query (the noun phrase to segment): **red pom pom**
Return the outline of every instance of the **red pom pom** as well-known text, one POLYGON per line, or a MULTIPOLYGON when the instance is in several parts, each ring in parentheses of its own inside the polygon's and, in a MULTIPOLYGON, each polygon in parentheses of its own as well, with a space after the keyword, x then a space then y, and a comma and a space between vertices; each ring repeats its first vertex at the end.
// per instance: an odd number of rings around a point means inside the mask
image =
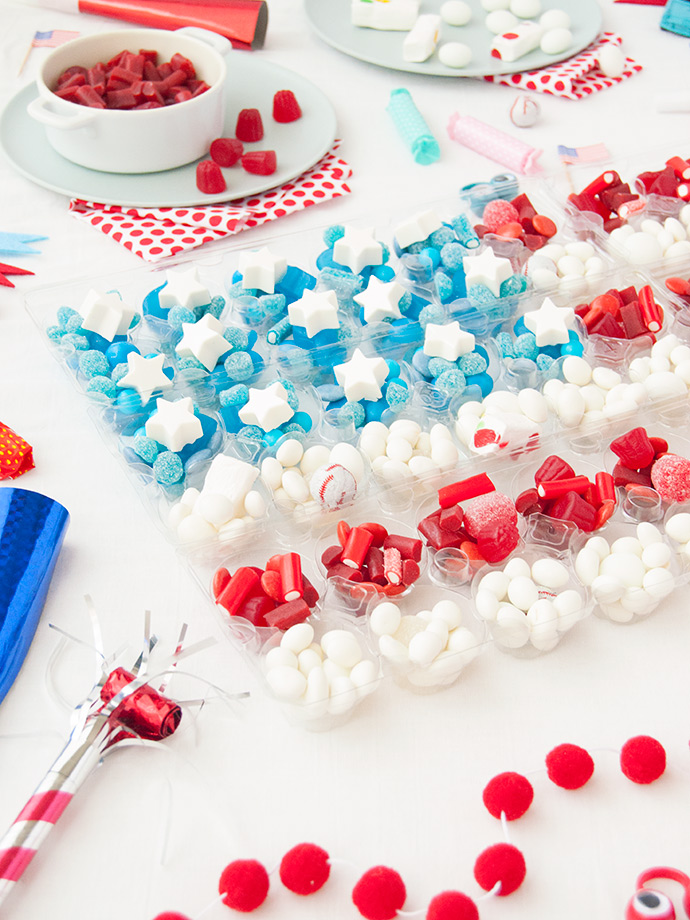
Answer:
POLYGON ((445 891, 435 896, 430 903, 426 915, 426 920, 479 920, 479 914, 476 904, 465 894, 455 891, 445 891))
POLYGON ((222 871, 218 886, 224 905, 241 912, 251 912, 260 906, 266 899, 269 888, 269 879, 267 871, 262 864, 255 860, 247 859, 233 861, 222 871))
POLYGON ((640 735, 629 739, 623 746, 620 756, 621 769, 625 776, 635 783, 642 784, 648 784, 656 780, 664 773, 666 765, 666 754, 662 745, 652 737, 640 735))
POLYGON ((152 919, 155 920, 189 920, 188 916, 175 911, 164 911, 152 919))
POLYGON ((572 790, 580 788, 588 782, 594 772, 594 762, 586 750, 576 745, 570 744, 562 744, 553 749, 546 757, 546 765, 549 778, 559 787, 572 790))
POLYGON ((491 779, 483 791, 483 801, 490 814, 496 818, 501 818, 501 813, 505 813, 506 819, 510 821, 521 817, 529 808, 533 800, 534 790, 528 779, 522 775, 514 772, 504 772, 491 779))
POLYGON ((525 860, 521 852, 511 844, 501 843, 489 847, 480 854, 475 863, 474 873, 477 883, 486 891, 491 891, 499 881, 502 885, 496 894, 506 896, 518 889, 524 880, 526 872, 525 860))
POLYGON ((285 854, 280 865, 279 873, 282 883, 291 891, 300 895, 308 895, 319 890, 329 878, 330 871, 329 854, 322 848, 314 844, 304 843, 297 845, 285 854))
POLYGON ((401 876, 393 869, 383 866, 375 866, 364 873, 355 886, 352 893, 352 900, 362 916, 369 920, 391 920, 403 906, 406 898, 406 890, 401 876))

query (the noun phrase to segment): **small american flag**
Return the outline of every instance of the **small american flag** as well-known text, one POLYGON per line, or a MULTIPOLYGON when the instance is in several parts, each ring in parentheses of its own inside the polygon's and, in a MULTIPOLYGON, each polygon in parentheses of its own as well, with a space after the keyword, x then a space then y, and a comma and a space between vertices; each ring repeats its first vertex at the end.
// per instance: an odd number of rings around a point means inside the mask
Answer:
POLYGON ((562 163, 569 164, 592 163, 608 159, 610 155, 605 145, 601 143, 599 144, 582 147, 574 148, 558 145, 558 154, 562 163))
POLYGON ((52 30, 48 31, 36 31, 31 43, 31 47, 46 47, 51 48, 56 47, 72 39, 77 37, 80 33, 76 31, 62 30, 52 30))

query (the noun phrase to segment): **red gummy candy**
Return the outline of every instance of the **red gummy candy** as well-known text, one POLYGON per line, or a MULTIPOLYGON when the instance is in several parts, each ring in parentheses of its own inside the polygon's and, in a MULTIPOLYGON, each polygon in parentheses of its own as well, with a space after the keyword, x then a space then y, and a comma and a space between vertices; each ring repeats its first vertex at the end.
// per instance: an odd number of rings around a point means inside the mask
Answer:
POLYGON ((303 599, 307 605, 311 608, 319 601, 319 594, 317 590, 305 575, 302 573, 302 589, 303 599))
POLYGON ((243 152, 243 146, 242 142, 235 138, 225 138, 221 137, 215 139, 210 146, 210 155, 213 161, 220 167, 230 167, 236 164, 239 160, 243 152))
POLYGON ((265 619, 268 626, 274 627, 284 631, 292 626, 305 621, 311 613, 310 609, 305 600, 301 598, 296 600, 284 603, 265 614, 265 619))
POLYGON ((477 537, 477 548, 487 562, 494 563, 502 561, 515 549, 519 541, 519 532, 515 524, 507 521, 503 521, 494 525, 490 525, 481 530, 477 537))
POLYGON ((387 581, 384 570, 384 559, 382 550, 378 546, 372 545, 369 549, 365 561, 365 565, 368 571, 368 580, 379 585, 385 585, 387 581))
POLYGON ((336 530, 339 543, 344 548, 351 529, 351 527, 343 520, 338 521, 336 530))
POLYGON ((270 150, 264 151, 252 151, 244 154, 241 158, 241 166, 248 172, 252 174, 265 176, 273 174, 276 170, 277 166, 277 160, 275 151, 270 150))
POLYGON ((342 551, 342 547, 339 545, 333 545, 324 550, 321 557, 321 561, 323 565, 327 569, 341 561, 342 551))
POLYGON ((535 513, 542 511, 542 502, 536 489, 527 489, 518 495, 515 501, 515 506, 518 513, 526 516, 535 513))
POLYGON ((509 524, 515 525, 517 521, 517 513, 514 504, 510 498, 503 493, 492 492, 485 495, 479 496, 467 503, 464 516, 464 527, 470 537, 477 539, 481 533, 485 532, 490 528, 494 528, 500 525, 509 524))
POLYGON ((460 548, 461 538, 459 534, 442 529, 439 524, 441 512, 440 510, 421 520, 418 524, 417 528, 430 546, 436 550, 451 547, 460 548))
POLYGON ((264 134, 263 124, 259 110, 255 108, 242 109, 238 115, 235 133, 237 139, 243 142, 254 142, 259 141, 263 138, 264 134))
POLYGON ((280 123, 287 123, 292 122, 300 118, 302 114, 301 109, 292 90, 280 90, 275 93, 273 100, 273 116, 274 120, 280 123))
POLYGON ((388 532, 384 526, 375 522, 366 522, 358 526, 371 533, 373 537, 372 546, 376 547, 380 547, 384 545, 384 541, 388 535, 388 532))
POLYGON ((645 468, 641 470, 632 470, 626 467, 620 461, 615 464, 612 474, 615 486, 625 486, 629 484, 639 485, 651 487, 650 468, 645 468))
POLYGON ((539 485, 542 482, 575 477, 575 473, 572 467, 565 461, 556 455, 552 455, 546 458, 534 475, 535 485, 539 485))
POLYGON ((399 551, 403 559, 411 559, 418 563, 421 559, 422 543, 418 538, 408 537, 393 534, 389 534, 384 540, 383 545, 384 549, 394 548, 399 551))
POLYGON ((271 570, 265 570, 261 576, 260 580, 262 591, 271 599, 278 603, 282 603, 284 599, 282 595, 282 584, 280 575, 277 571, 271 570))
POLYGON ((444 530, 455 532, 461 530, 464 514, 462 507, 459 504, 449 508, 442 510, 439 520, 439 526, 444 530))
POLYGON ((221 566, 215 573, 213 577, 212 587, 212 591, 214 599, 217 599, 224 589, 230 580, 230 574, 227 568, 221 566))
POLYGON ((197 188, 205 194, 218 194, 226 190, 227 186, 224 178, 219 166, 212 160, 203 160, 197 164, 196 173, 196 180, 197 188))
POLYGON ((420 576, 420 567, 418 563, 409 558, 402 561, 402 584, 408 586, 415 583, 420 576))
POLYGON ((651 471, 651 482, 664 501, 673 502, 684 502, 690 498, 690 461, 683 457, 676 454, 667 453, 654 462, 651 471))
POLYGON ((655 450, 647 434, 646 430, 642 427, 637 427, 615 439, 611 443, 610 448, 619 458, 621 463, 629 469, 640 470, 652 463, 655 456, 655 450))
POLYGON ((596 529, 597 519, 597 511, 576 492, 569 492, 555 500, 550 507, 548 513, 550 517, 571 522, 585 532, 591 532, 596 529))
POLYGON ((649 439, 654 449, 656 456, 667 452, 669 446, 667 440, 661 437, 655 436, 650 436, 649 439))
POLYGON ((274 609, 276 605, 269 597, 262 595, 249 598, 240 609, 237 614, 250 622, 257 627, 264 627, 268 626, 265 618, 265 614, 274 609))

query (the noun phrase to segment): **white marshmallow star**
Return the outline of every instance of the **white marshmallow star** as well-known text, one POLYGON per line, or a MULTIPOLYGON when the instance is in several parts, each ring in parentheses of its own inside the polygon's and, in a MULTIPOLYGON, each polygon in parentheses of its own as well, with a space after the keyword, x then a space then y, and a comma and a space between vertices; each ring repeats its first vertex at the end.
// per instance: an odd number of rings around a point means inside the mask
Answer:
POLYGON ((403 249, 416 242, 420 242, 427 239, 430 234, 441 228, 442 224, 441 220, 435 212, 430 210, 421 213, 409 219, 395 228, 394 235, 399 246, 403 249))
POLYGON ((398 305, 405 292, 403 286, 395 281, 383 282, 374 276, 371 276, 367 287, 364 291, 353 298, 363 309, 364 321, 368 324, 382 321, 388 318, 397 319, 403 317, 398 305))
POLYGON ((86 296, 80 310, 83 319, 81 324, 84 329, 96 333, 111 343, 116 335, 124 335, 128 330, 136 311, 127 304, 115 293, 102 293, 92 288, 86 296))
POLYGON ((575 313, 571 307, 558 307, 548 296, 543 302, 540 308, 534 311, 526 312, 523 317, 525 326, 530 332, 534 333, 537 347, 561 344, 566 344, 569 340, 569 332, 572 327, 575 313))
POLYGON ((208 304, 211 300, 211 295, 207 288, 200 283, 196 266, 188 270, 180 272, 166 271, 166 285, 159 291, 158 298, 160 306, 165 309, 175 306, 180 306, 189 309, 208 304))
POLYGON ((150 357, 145 357, 135 352, 130 352, 127 357, 128 372, 116 382, 118 387, 135 389, 143 404, 147 403, 155 391, 167 389, 173 385, 171 380, 163 371, 163 366, 165 359, 164 355, 157 355, 150 357))
POLYGON ((359 349, 355 349, 352 358, 343 364, 334 366, 334 372, 337 382, 344 388, 346 399, 351 402, 357 402, 363 399, 376 401, 382 397, 381 387, 388 375, 389 369, 385 360, 380 357, 368 358, 359 349))
POLYGON ((425 334, 423 350, 428 357, 440 357, 450 361, 455 361, 460 357, 473 351, 475 344, 475 336, 461 329, 458 320, 447 324, 435 324, 429 323, 425 328, 425 334))
POLYGON ((160 398, 156 400, 157 409, 146 422, 145 427, 146 435, 164 446, 169 450, 175 452, 179 451, 202 436, 203 430, 200 419, 194 414, 194 405, 191 397, 185 397, 173 402, 160 398))
POLYGON ((463 262, 467 288, 475 284, 479 284, 488 288, 496 297, 500 297, 500 285, 513 274, 511 263, 508 259, 496 256, 492 248, 489 246, 477 256, 465 256, 463 262))
POLYGON ((290 323, 295 326, 304 327, 309 338, 326 329, 339 329, 340 325, 337 315, 338 303, 336 293, 330 290, 317 292, 306 290, 301 298, 288 305, 288 315, 290 323))
POLYGON ((210 314, 205 314, 197 323, 182 323, 183 336, 175 349, 180 357, 194 357, 201 362, 209 372, 214 369, 220 356, 231 349, 231 345, 222 335, 224 327, 217 319, 210 314))
POLYGON ((287 262, 285 258, 275 256, 265 247, 261 249, 242 252, 239 258, 238 270, 242 275, 242 283, 244 288, 255 288, 267 293, 274 293, 276 283, 282 279, 287 269, 287 262))
POLYGON ((336 263, 347 266, 355 275, 368 266, 374 266, 383 264, 383 246, 373 237, 373 227, 365 228, 345 227, 344 236, 335 242, 333 249, 333 258, 336 263))
POLYGON ((284 387, 278 381, 262 389, 249 388, 249 400, 238 412, 239 417, 245 425, 255 425, 267 432, 273 430, 289 420, 294 414, 288 402, 288 394, 284 387))

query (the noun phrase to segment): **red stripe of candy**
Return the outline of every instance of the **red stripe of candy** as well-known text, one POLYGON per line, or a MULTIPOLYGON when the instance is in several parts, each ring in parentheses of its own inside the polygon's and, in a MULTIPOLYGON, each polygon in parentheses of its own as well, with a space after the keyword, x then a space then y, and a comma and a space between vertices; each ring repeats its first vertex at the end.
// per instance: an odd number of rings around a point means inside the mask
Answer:
POLYGON ((587 491, 591 484, 589 480, 586 476, 581 475, 570 478, 540 482, 537 487, 537 491, 540 498, 550 500, 558 498, 569 492, 574 492, 581 494, 587 491))
POLYGON ((286 630, 292 626, 305 621, 311 613, 310 608, 302 598, 293 601, 287 602, 264 614, 265 621, 269 626, 277 628, 281 630, 286 630))
POLYGON ((0 879, 4 879, 12 881, 17 881, 21 876, 31 861, 36 851, 30 849, 19 847, 12 847, 7 849, 0 851, 0 879))
POLYGON ((580 195, 597 195, 608 188, 622 183, 620 177, 615 171, 611 170, 603 173, 595 179, 581 191, 580 195))
POLYGON ((383 549, 384 574, 387 580, 390 584, 397 585, 401 584, 402 580, 402 557, 400 551, 393 547, 383 549))
POLYGON ((371 532, 360 527, 353 527, 348 534, 342 556, 342 562, 350 567, 358 569, 360 568, 372 543, 374 538, 371 532))
POLYGON ((384 550, 390 548, 394 548, 399 551, 403 559, 409 558, 417 562, 421 561, 422 543, 418 538, 410 537, 406 537, 401 535, 389 534, 384 541, 383 546, 384 550))
POLYGON ((249 595, 260 587, 260 578, 254 569, 247 567, 241 567, 234 573, 216 601, 220 605, 225 608, 229 615, 235 615, 249 595))
POLYGON ((599 502, 603 503, 611 501, 615 503, 616 497, 616 492, 613 477, 609 472, 596 472, 595 479, 595 484, 599 502))
POLYGON ((284 601, 294 601, 303 596, 302 583, 301 559, 298 553, 285 553, 281 558, 280 567, 280 576, 282 593, 284 601))
POLYGON ((663 314, 660 306, 655 302, 650 285, 646 285, 639 290, 639 302, 643 320, 647 329, 653 332, 657 332, 661 330, 663 319, 663 314))
POLYGON ((495 487, 491 480, 486 473, 481 473, 441 488, 438 492, 439 503, 442 509, 448 508, 462 501, 495 491, 495 487))
POLYGON ((34 794, 25 805, 16 820, 21 821, 28 821, 39 820, 53 824, 55 823, 71 800, 72 794, 54 790, 50 790, 45 792, 34 794))

